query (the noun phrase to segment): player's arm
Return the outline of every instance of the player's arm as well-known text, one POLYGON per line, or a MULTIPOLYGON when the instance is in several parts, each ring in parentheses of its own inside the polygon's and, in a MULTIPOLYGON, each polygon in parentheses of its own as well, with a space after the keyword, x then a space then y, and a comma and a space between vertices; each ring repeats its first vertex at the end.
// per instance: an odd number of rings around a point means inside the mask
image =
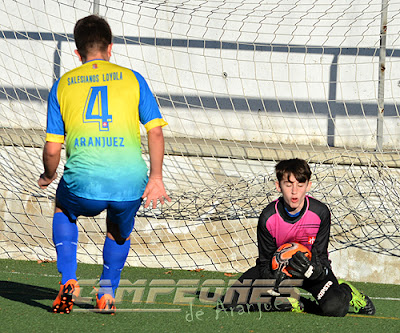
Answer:
POLYGON ((165 190, 162 178, 162 169, 164 153, 164 139, 162 129, 160 125, 149 130, 147 134, 148 136, 148 143, 150 159, 150 171, 148 183, 142 196, 143 199, 146 199, 145 208, 147 208, 152 201, 152 207, 156 208, 157 203, 158 199, 164 205, 164 200, 171 201, 165 190))
POLYGON ((60 110, 60 105, 58 101, 57 92, 60 79, 58 79, 53 85, 48 97, 47 114, 46 142, 43 151, 43 156, 44 173, 41 174, 38 181, 39 188, 45 189, 53 180, 57 178, 57 168, 60 161, 61 151, 65 133, 64 128, 64 124, 60 110))
POLYGON ((139 111, 140 122, 145 126, 147 132, 150 161, 150 169, 149 180, 141 199, 146 199, 144 207, 147 208, 152 203, 152 207, 156 208, 158 199, 163 205, 165 199, 171 202, 171 200, 166 193, 162 179, 162 169, 164 153, 164 139, 162 129, 167 123, 163 120, 156 101, 145 79, 137 72, 133 71, 134 74, 139 83, 140 90, 139 111))
POLYGON ((257 236, 259 256, 257 260, 257 265, 259 268, 261 278, 268 279, 273 277, 271 269, 271 263, 273 255, 277 248, 275 240, 270 233, 266 227, 266 221, 267 219, 266 214, 266 210, 264 210, 259 218, 257 229, 257 236))
POLYGON ((320 260, 323 265, 329 266, 330 264, 328 257, 328 249, 330 236, 331 218, 331 214, 328 208, 324 206, 325 208, 319 215, 321 219, 320 226, 314 243, 313 244, 312 249, 316 254, 320 260))
POLYGON ((45 189, 51 182, 57 178, 57 173, 56 171, 60 160, 62 145, 62 143, 56 142, 52 142, 46 141, 43 151, 43 157, 44 173, 41 174, 37 184, 41 187, 39 188, 45 189))

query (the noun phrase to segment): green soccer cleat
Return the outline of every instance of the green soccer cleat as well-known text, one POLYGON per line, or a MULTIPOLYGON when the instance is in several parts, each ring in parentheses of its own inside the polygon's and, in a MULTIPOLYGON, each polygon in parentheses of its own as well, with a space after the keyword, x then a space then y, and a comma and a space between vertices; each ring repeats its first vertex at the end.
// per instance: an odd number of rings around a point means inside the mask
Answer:
POLYGON ((352 298, 349 304, 353 307, 354 311, 354 313, 361 314, 370 315, 374 315, 376 311, 375 307, 372 302, 370 298, 366 295, 357 290, 355 287, 348 282, 343 280, 338 280, 339 284, 346 284, 351 290, 351 292, 352 298))
POLYGON ((292 310, 291 311, 296 313, 300 313, 304 312, 304 307, 303 303, 299 300, 291 297, 288 297, 288 301, 290 302, 292 306, 292 310))
POLYGON ((276 311, 281 311, 286 312, 284 311, 289 311, 297 313, 301 313, 304 312, 304 307, 303 303, 299 300, 295 298, 289 297, 288 297, 283 301, 277 301, 277 299, 274 303, 273 310, 276 311))

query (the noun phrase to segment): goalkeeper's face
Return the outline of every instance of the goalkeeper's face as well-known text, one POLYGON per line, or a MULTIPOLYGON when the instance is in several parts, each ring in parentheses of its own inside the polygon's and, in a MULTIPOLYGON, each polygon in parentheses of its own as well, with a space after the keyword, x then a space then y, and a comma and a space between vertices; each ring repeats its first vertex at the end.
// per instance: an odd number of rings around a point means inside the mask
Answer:
POLYGON ((291 208, 290 214, 295 214, 300 211, 303 207, 306 194, 311 188, 311 181, 306 180, 305 182, 300 182, 295 178, 293 174, 285 174, 281 181, 276 183, 276 187, 278 191, 282 193, 285 202, 287 206, 291 208))

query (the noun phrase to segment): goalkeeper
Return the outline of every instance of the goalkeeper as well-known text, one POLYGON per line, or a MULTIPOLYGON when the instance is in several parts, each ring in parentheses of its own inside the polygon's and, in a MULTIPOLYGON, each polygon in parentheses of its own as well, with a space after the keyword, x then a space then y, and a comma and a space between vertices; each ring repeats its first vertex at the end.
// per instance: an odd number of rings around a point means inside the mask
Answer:
MULTIPOLYGON (((328 245, 330 234, 331 217, 328 207, 319 201, 307 195, 311 185, 311 170, 306 161, 299 159, 291 159, 279 162, 276 166, 276 188, 283 195, 268 205, 262 212, 259 218, 257 233, 259 256, 256 262, 256 266, 250 269, 240 277, 238 281, 276 278, 285 273, 272 271, 271 264, 272 258, 278 247, 285 243, 294 242, 300 243, 307 247, 312 253, 311 261, 301 252, 295 253, 289 262, 289 272, 294 278, 303 279, 303 284, 302 288, 311 293, 316 302, 301 297, 299 301, 295 300, 292 305, 292 311, 302 311, 329 316, 345 316, 351 305, 355 313, 371 315, 375 314, 375 308, 369 297, 361 293, 349 283, 337 279, 332 271, 328 254, 328 245)), ((237 300, 237 295, 232 304, 224 304, 225 307, 235 308, 237 300)))
POLYGON ((167 124, 162 117, 155 99, 144 78, 135 71, 110 63, 112 45, 112 33, 107 21, 95 14, 79 20, 74 27, 75 51, 82 65, 68 72, 55 82, 48 97, 47 125, 46 141, 43 152, 44 173, 39 176, 38 185, 44 189, 57 178, 57 169, 60 159, 61 149, 65 139, 67 158, 62 178, 58 184, 53 221, 53 239, 57 254, 57 267, 62 276, 59 294, 53 304, 53 311, 59 313, 69 313, 80 290, 76 277, 78 232, 76 221, 79 216, 96 216, 106 209, 107 213, 106 220, 107 230, 103 250, 103 269, 100 283, 101 287, 96 298, 96 308, 101 312, 115 312, 115 291, 119 284, 121 273, 130 249, 130 234, 133 229, 136 214, 143 200, 146 198, 145 207, 151 206, 155 208, 158 202, 171 201, 166 193, 162 179, 162 168, 164 152, 164 141, 162 127, 167 124), (150 160, 150 173, 147 177, 148 170, 141 153, 140 122, 144 125, 147 132, 150 160))

